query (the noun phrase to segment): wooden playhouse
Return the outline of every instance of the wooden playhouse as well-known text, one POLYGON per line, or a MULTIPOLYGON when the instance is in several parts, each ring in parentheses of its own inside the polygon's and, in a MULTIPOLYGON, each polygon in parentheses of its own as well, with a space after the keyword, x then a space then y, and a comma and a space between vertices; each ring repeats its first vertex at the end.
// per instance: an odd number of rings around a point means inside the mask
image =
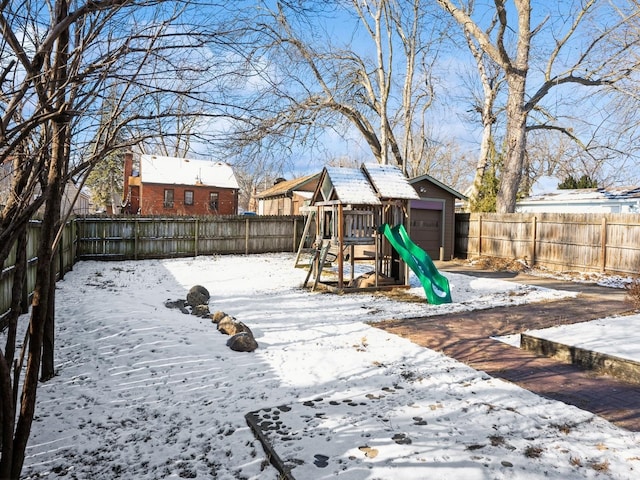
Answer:
POLYGON ((359 168, 326 167, 322 172, 318 184, 312 198, 307 221, 306 230, 315 223, 314 253, 309 263, 305 287, 313 278, 313 289, 320 285, 332 291, 380 290, 408 286, 408 273, 402 260, 378 229, 385 225, 408 225, 409 201, 420 198, 398 167, 388 165, 364 164, 359 168), (372 274, 367 282, 359 282, 356 276, 356 265, 360 261, 373 265, 372 274), (331 274, 322 273, 328 264, 332 265, 331 274))

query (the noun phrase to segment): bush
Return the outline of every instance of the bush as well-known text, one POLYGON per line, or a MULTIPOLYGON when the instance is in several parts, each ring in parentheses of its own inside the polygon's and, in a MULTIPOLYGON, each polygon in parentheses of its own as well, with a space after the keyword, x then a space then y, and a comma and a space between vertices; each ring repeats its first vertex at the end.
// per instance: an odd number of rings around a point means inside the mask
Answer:
POLYGON ((628 299, 636 310, 640 310, 640 276, 635 276, 629 283, 625 284, 625 288, 627 293, 627 297, 628 299))

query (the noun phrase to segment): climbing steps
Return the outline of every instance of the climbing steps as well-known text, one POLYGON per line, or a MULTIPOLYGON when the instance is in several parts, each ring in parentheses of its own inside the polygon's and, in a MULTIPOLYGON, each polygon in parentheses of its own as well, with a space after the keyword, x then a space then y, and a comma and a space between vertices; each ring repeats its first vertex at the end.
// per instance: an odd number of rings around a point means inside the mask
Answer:
POLYGON ((317 245, 309 262, 307 275, 303 284, 303 288, 306 288, 311 276, 314 275, 314 283, 312 289, 312 291, 316 289, 321 277, 321 274, 328 261, 330 263, 334 261, 336 257, 335 253, 331 252, 331 241, 325 241, 321 244, 317 245))

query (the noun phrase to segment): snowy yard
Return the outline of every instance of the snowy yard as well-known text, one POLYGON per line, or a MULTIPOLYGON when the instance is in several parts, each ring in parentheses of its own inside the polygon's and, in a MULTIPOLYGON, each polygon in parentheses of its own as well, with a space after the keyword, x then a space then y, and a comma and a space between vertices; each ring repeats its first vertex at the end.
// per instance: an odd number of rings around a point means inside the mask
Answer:
MULTIPOLYGON (((37 412, 23 472, 24 478, 131 479, 189 478, 210 479, 278 479, 278 474, 244 420, 248 412, 282 405, 295 428, 277 447, 278 452, 302 461, 292 472, 297 479, 476 479, 601 478, 630 479, 640 478, 640 434, 624 431, 591 414, 559 402, 549 401, 513 385, 487 376, 447 357, 370 326, 367 322, 537 301, 574 294, 448 273, 454 304, 446 305, 393 301, 383 295, 358 294, 336 295, 300 289, 306 271, 293 268, 293 254, 269 254, 128 262, 81 262, 58 284, 56 353, 57 377, 39 387, 37 412), (212 322, 163 307, 166 300, 184 299, 189 288, 199 283, 211 292, 210 311, 224 311, 251 327, 260 347, 253 353, 232 352, 212 322), (332 406, 312 418, 292 418, 298 412, 306 412, 319 397, 332 406)), ((424 300, 422 287, 414 283, 411 292, 424 300)))

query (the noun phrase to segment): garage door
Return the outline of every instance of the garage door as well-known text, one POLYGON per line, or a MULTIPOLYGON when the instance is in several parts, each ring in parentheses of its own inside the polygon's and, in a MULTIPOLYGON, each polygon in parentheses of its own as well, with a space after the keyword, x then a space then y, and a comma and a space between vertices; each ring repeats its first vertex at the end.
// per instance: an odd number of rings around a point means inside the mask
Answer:
POLYGON ((410 234, 412 241, 418 245, 429 254, 432 259, 437 260, 440 258, 440 250, 442 235, 442 210, 412 209, 411 214, 410 234))

